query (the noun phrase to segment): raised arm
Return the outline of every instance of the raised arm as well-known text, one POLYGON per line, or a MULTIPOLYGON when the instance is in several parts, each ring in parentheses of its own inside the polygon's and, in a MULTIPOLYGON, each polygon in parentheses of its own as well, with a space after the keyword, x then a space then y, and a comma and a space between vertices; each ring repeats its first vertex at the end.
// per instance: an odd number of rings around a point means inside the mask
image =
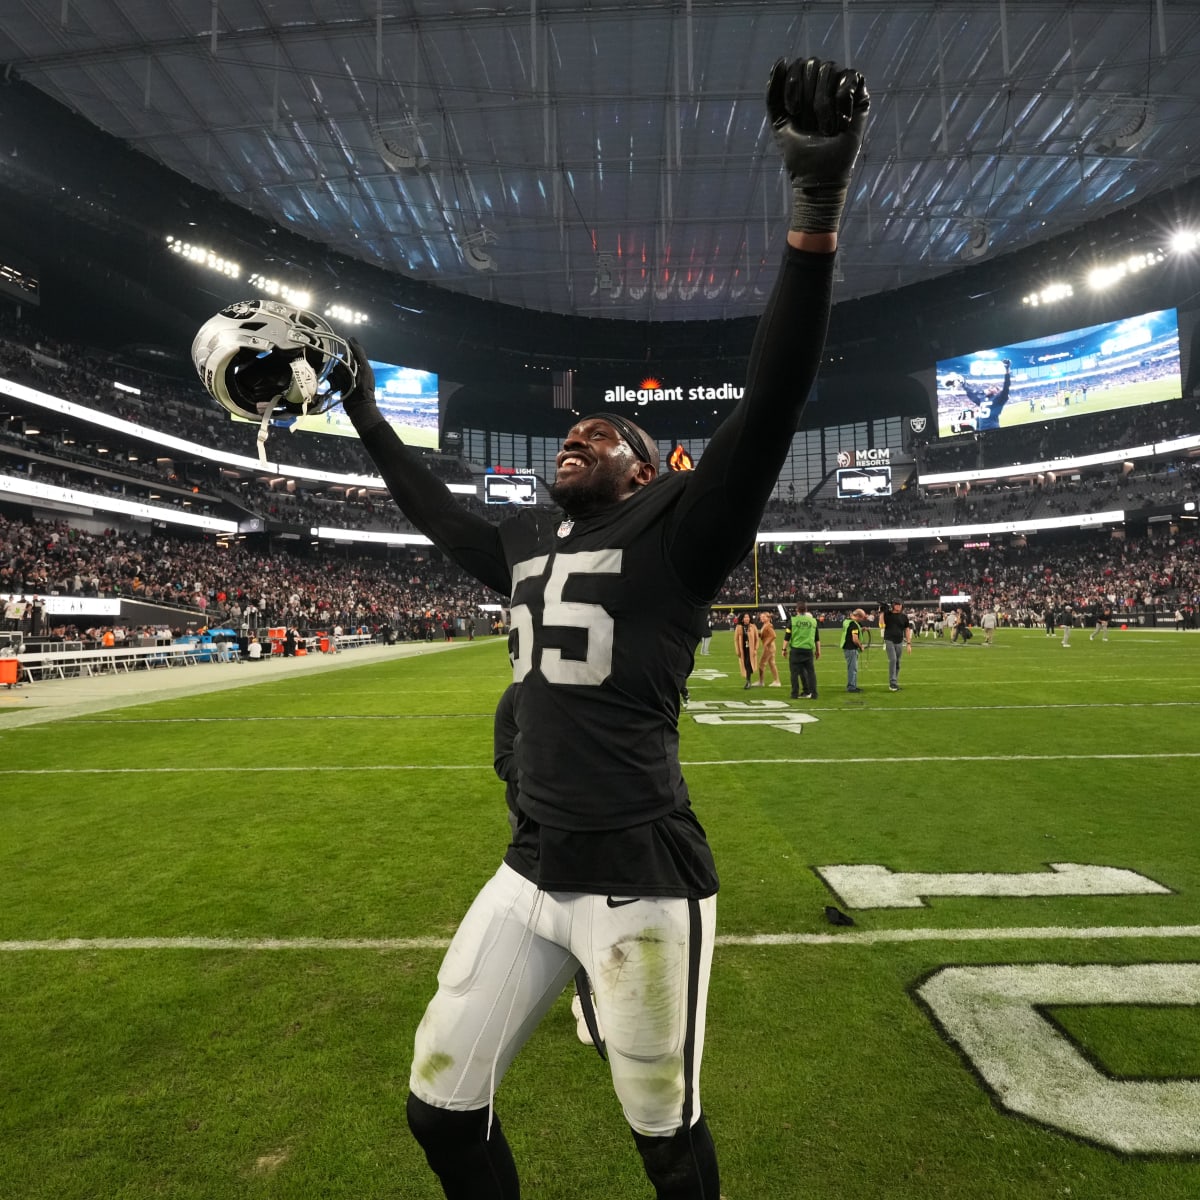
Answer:
POLYGON ((469 574, 504 596, 511 591, 511 576, 505 560, 498 528, 464 508, 447 488, 423 463, 420 456, 403 442, 387 422, 375 402, 374 374, 360 344, 351 340, 357 367, 356 384, 342 403, 363 444, 377 466, 395 502, 407 518, 447 556, 469 574))
POLYGON ((727 575, 750 548, 763 511, 791 446, 791 440, 818 369, 827 331, 838 226, 864 129, 870 99, 861 74, 829 62, 812 59, 776 63, 768 82, 767 107, 774 137, 793 186, 793 206, 784 260, 753 342, 744 397, 715 433, 700 460, 672 530, 668 551, 678 575, 700 597, 714 596, 727 575))

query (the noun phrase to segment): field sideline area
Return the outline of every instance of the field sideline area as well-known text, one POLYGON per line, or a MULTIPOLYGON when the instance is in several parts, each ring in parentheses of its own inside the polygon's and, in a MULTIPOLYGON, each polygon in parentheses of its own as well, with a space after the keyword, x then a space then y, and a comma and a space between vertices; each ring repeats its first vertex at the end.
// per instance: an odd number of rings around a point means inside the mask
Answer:
MULTIPOLYGON (((892 695, 881 648, 865 655, 858 696, 845 693, 842 655, 830 645, 818 667, 820 699, 789 701, 787 687, 743 691, 728 632, 698 662, 680 724, 685 774, 723 876, 702 1089, 728 1200, 1044 1200, 1196 1200, 1200 1195, 1200 736, 1200 635, 1114 629, 1106 643, 1077 628, 1067 649, 1040 630, 999 630, 994 647, 919 639, 892 695), (826 905, 850 914, 854 926, 830 925, 826 905)), ((0 695, 0 1196, 7 1200, 435 1200, 442 1195, 404 1124, 410 1045, 448 938, 507 844, 504 788, 492 771, 492 713, 510 672, 501 640, 461 644, 343 654, 337 664, 225 665, 170 673, 176 694, 54 706, 50 689, 0 695)), ((578 1042, 565 994, 504 1079, 497 1100, 529 1200, 646 1200, 650 1191, 599 1056, 578 1042)))

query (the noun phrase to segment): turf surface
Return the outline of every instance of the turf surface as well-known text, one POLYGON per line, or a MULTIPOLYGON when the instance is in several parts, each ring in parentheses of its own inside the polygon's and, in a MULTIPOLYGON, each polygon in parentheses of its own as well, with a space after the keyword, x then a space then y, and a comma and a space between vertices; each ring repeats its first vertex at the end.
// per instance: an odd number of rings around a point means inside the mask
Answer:
MULTIPOLYGON (((820 700, 789 702, 784 688, 743 691, 726 634, 699 663, 681 725, 685 772, 723 874, 703 1086, 727 1199, 812 1197, 1185 1198, 1200 1196, 1200 1147, 1187 1144, 1188 1121, 1200 1124, 1200 865, 1195 776, 1200 753, 1200 637, 1114 631, 1105 644, 1076 629, 1069 649, 1038 631, 1001 631, 994 647, 922 641, 903 664, 901 693, 888 693, 882 652, 866 656, 859 695, 846 695, 840 653, 819 663, 820 700), (1004 1025, 1007 1000, 989 995, 971 1013, 984 1049, 970 1052, 952 1031, 961 1012, 936 999, 945 968, 987 967, 983 981, 1038 964, 1086 967, 1083 1000, 1045 988, 1026 1006, 1097 1080, 1100 1138, 1054 1126, 1078 1088, 1004 1025), (924 895, 920 908, 851 908, 824 883, 816 868, 863 863, 921 875, 1041 876, 1052 862, 1123 867, 1170 890, 1149 895, 924 895), (1030 1081, 1050 1119, 1021 1116, 987 1073, 991 1056, 1030 1081), (1123 1110, 1134 1148, 1105 1146, 1107 1112, 1123 1110), (1148 994, 1122 991, 1133 964, 1153 964, 1148 994), (823 913, 839 903, 856 925, 834 929, 823 913), (1132 1097, 1148 1081, 1160 1087, 1149 1102, 1132 1097)), ((447 653, 282 680, 0 732, 0 1196, 55 1199, 438 1197, 403 1123, 410 1038, 432 989, 441 947, 505 846, 503 789, 490 770, 492 709, 507 680, 503 646, 491 640, 447 653), (150 939, 120 949, 98 939, 150 939)), ((578 1044, 565 996, 504 1079, 498 1102, 529 1198, 632 1200, 649 1194, 599 1057, 578 1044)))

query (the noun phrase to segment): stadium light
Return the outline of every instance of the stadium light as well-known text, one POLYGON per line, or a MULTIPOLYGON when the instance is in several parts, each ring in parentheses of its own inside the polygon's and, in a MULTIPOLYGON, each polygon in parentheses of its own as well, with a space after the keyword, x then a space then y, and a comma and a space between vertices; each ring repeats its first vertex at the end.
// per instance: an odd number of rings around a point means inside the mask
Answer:
MULTIPOLYGON (((171 252, 191 262, 224 275, 232 280, 242 278, 242 265, 209 248, 172 235, 165 235, 166 245, 171 252)), ((250 285, 270 297, 302 309, 312 309, 315 297, 308 287, 294 285, 268 275, 256 270, 247 277, 250 285)), ((368 314, 340 304, 328 303, 324 314, 345 325, 358 325, 369 322, 368 314)), ((417 313, 423 310, 413 309, 417 313)))
POLYGON ((1161 249, 1154 249, 1141 254, 1135 254, 1120 262, 1111 265, 1094 268, 1088 275, 1089 286, 1094 290, 1102 290, 1115 284, 1128 276, 1164 261, 1165 255, 1161 249))
POLYGON ((369 321, 367 314, 336 304, 331 304, 325 310, 325 316, 343 324, 357 325, 369 321))
POLYGON ((312 305, 312 294, 307 290, 294 287, 275 279, 264 276, 260 273, 256 272, 249 276, 249 283, 260 291, 273 298, 281 300, 298 308, 307 309, 312 305))
MULTIPOLYGON (((1086 274, 1086 283, 1094 291, 1102 290, 1113 286, 1128 277, 1165 262, 1168 253, 1187 254, 1200 249, 1200 232, 1181 230, 1173 235, 1166 246, 1157 246, 1129 256, 1117 262, 1097 265, 1086 274)), ((1021 298, 1025 306, 1036 307, 1070 298, 1075 293, 1072 284, 1065 282, 1056 282, 1021 298)))
POLYGON ((173 235, 166 235, 166 243, 170 251, 196 264, 217 272, 233 279, 241 278, 241 267, 237 262, 227 259, 210 249, 177 238, 173 235))
POLYGON ((1074 288, 1067 282, 1056 282, 1046 286, 1037 292, 1026 295, 1023 299, 1023 304, 1035 307, 1046 304, 1054 303, 1071 297, 1074 293, 1074 288))

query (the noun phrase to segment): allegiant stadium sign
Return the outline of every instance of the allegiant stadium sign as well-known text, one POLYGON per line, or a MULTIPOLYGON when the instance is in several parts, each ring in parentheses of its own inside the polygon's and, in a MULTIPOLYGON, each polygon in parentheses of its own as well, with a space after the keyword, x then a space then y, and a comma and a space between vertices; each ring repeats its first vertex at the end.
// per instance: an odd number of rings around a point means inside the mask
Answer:
POLYGON ((620 386, 604 391, 605 404, 631 404, 641 407, 652 403, 709 402, 716 401, 735 402, 741 399, 744 393, 744 386, 725 382, 719 386, 663 387, 656 378, 646 378, 637 389, 620 386))

